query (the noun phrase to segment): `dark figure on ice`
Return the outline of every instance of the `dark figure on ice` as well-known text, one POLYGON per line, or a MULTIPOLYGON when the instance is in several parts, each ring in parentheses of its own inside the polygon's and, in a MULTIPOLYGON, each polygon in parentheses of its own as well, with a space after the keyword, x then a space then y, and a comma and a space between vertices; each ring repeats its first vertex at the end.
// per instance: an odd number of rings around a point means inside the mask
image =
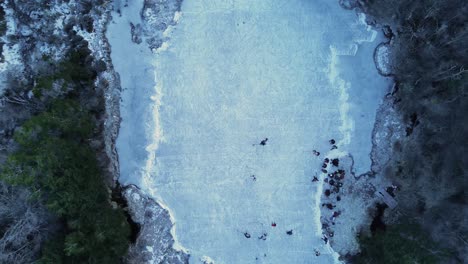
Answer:
POLYGON ((314 175, 312 182, 317 182, 318 180, 319 179, 315 176, 314 175))
POLYGON ((315 150, 313 150, 313 154, 316 156, 319 156, 320 154, 321 153, 315 150))
POLYGON ((329 143, 332 145, 334 145, 336 143, 334 139, 331 139, 330 141, 329 139, 329 143))
POLYGON ((268 138, 266 138, 260 142, 260 145, 264 146, 264 144, 265 146, 268 140, 268 138))
POLYGON ((245 232, 244 235, 246 238, 250 238, 251 236, 249 233, 245 232))
POLYGON ((257 180, 255 179, 257 179, 255 175, 251 175, 252 180, 255 181, 257 180))
POLYGON ((265 240, 266 240, 267 236, 267 233, 263 233, 263 235, 259 237, 258 238, 258 239, 265 240))
POLYGON ((293 234, 293 230, 288 230, 290 231, 286 231, 287 236, 288 235, 292 235, 293 234))
POLYGON ((332 164, 337 167, 339 166, 339 159, 335 158, 337 159, 333 159, 332 162, 332 164))
POLYGON ((324 235, 322 239, 325 243, 326 245, 328 242, 328 238, 325 236, 324 235))

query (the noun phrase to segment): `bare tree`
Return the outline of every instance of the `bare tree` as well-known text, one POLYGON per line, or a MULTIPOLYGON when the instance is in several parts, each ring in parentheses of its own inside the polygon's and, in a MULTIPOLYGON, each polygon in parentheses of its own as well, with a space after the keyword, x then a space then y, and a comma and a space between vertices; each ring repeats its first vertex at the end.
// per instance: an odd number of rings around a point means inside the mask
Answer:
POLYGON ((39 255, 41 244, 47 234, 46 225, 49 217, 46 211, 38 202, 31 199, 31 193, 27 190, 23 188, 8 186, 0 182, 0 263, 32 263, 39 255))

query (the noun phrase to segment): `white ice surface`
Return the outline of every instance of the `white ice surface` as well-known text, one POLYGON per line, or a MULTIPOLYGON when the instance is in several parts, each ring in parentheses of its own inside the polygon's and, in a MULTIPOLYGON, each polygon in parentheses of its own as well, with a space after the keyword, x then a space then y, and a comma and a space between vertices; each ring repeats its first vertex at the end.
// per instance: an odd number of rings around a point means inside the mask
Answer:
POLYGON ((355 157, 357 172, 369 170, 370 161, 371 133, 377 106, 386 90, 386 81, 378 76, 372 61, 372 54, 377 34, 365 26, 354 12, 341 9, 337 1, 321 0, 185 0, 180 14, 176 15, 179 24, 172 30, 170 42, 153 55, 144 44, 138 45, 131 42, 129 22, 139 23, 142 0, 138 0, 123 9, 121 17, 116 14, 108 32, 114 66, 120 75, 123 88, 121 110, 122 122, 117 145, 123 184, 136 184, 170 209, 177 230, 175 240, 191 254, 191 263, 199 263, 206 255, 216 263, 334 263, 338 257, 321 239, 319 203, 321 185, 311 182, 312 176, 319 172, 320 161, 330 148, 327 140, 334 138, 340 143, 338 151, 351 152, 355 157), (323 153, 320 159, 310 155, 314 148, 323 153), (266 137, 270 138, 265 146, 254 145, 266 137), (266 240, 257 239, 264 233, 268 233, 266 240), (244 231, 251 234, 250 240, 244 237, 244 231), (292 228, 293 236, 285 234, 292 228), (314 249, 322 254, 316 258, 314 249), (253 173, 258 180, 252 182, 253 173))

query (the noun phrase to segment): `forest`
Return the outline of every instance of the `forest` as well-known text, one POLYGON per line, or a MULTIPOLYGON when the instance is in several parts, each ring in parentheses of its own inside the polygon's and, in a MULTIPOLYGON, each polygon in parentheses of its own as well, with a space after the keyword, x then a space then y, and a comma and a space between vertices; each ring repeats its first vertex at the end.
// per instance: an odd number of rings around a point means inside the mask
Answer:
POLYGON ((383 257, 394 256, 393 260, 385 263, 461 263, 468 258, 468 227, 465 222, 468 217, 467 177, 468 163, 466 138, 468 130, 468 104, 467 97, 468 75, 468 2, 461 0, 446 1, 441 0, 408 1, 398 0, 361 0, 358 7, 368 15, 368 21, 391 28, 393 37, 390 43, 392 47, 392 74, 396 84, 392 97, 396 108, 406 124, 406 137, 395 143, 392 150, 392 158, 382 173, 398 185, 397 199, 399 203, 398 216, 386 216, 387 231, 381 231, 371 237, 362 236, 362 254, 354 257, 355 263, 376 263, 371 261, 383 257), (414 247, 423 246, 426 242, 432 245, 430 250, 415 250, 414 247), (414 222, 411 229, 404 228, 406 221, 414 222))
POLYGON ((102 70, 102 65, 94 62, 86 41, 74 32, 70 30, 71 45, 66 55, 61 61, 55 62, 47 56, 41 57, 44 65, 31 86, 22 87, 12 82, 5 95, 9 102, 20 106, 18 111, 27 111, 26 118, 22 118, 20 126, 11 131, 14 144, 0 170, 0 178, 3 182, 0 192, 0 199, 9 201, 16 196, 20 202, 12 202, 6 207, 2 207, 1 240, 2 253, 0 259, 2 263, 78 263, 119 263, 127 251, 130 241, 130 226, 123 210, 112 199, 109 187, 105 185, 104 162, 97 157, 102 150, 102 116, 104 112, 102 99, 103 93, 94 84, 98 69, 102 70), (22 89, 26 90, 31 89, 33 96, 28 103, 22 95, 22 89))

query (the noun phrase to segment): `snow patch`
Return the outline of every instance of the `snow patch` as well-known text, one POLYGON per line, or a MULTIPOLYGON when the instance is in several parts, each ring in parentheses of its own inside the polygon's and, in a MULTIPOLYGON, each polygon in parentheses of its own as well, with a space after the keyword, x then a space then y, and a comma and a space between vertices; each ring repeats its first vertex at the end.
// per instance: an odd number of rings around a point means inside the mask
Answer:
POLYGON ((382 43, 375 49, 374 59, 376 66, 380 74, 385 75, 383 76, 388 76, 392 74, 391 65, 391 49, 390 44, 386 43, 382 43))
MULTIPOLYGON (((6 22, 6 31, 5 36, 2 37, 1 40, 4 44, 2 53, 0 57, 3 57, 3 61, 0 61, 0 83, 4 84, 6 80, 7 76, 9 72, 22 72, 24 68, 20 52, 20 44, 9 43, 7 36, 16 34, 17 26, 14 16, 14 11, 7 7, 8 1, 1 3, 1 4, 4 9, 5 15, 4 17, 6 22)), ((0 94, 3 94, 4 89, 5 85, 0 85, 0 94)))
POLYGON ((173 17, 174 22, 178 23, 182 16, 182 12, 178 11, 177 10, 174 14, 174 19, 173 17))
POLYGON ((203 262, 203 264, 215 264, 214 259, 213 261, 210 257, 204 256, 199 260, 203 262))

